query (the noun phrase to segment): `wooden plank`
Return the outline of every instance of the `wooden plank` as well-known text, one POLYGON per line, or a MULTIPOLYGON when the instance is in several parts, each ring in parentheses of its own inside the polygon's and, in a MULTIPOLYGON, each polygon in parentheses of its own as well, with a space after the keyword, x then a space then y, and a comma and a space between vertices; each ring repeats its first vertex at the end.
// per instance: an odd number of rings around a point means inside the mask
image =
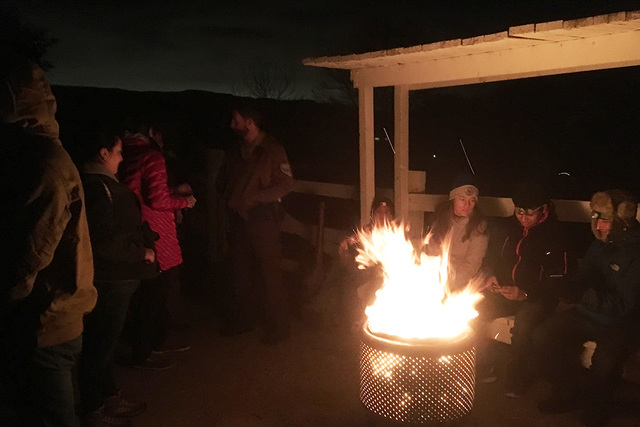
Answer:
POLYGON ((409 187, 409 125, 408 121, 409 113, 409 101, 408 88, 404 86, 398 86, 394 88, 394 144, 395 148, 394 163, 394 179, 395 213, 397 218, 408 221, 409 205, 408 207, 409 187))
POLYGON ((370 207, 374 199, 375 187, 374 131, 373 87, 360 87, 358 91, 359 97, 359 125, 360 133, 359 137, 360 179, 360 203, 361 223, 365 225, 368 221, 370 207))

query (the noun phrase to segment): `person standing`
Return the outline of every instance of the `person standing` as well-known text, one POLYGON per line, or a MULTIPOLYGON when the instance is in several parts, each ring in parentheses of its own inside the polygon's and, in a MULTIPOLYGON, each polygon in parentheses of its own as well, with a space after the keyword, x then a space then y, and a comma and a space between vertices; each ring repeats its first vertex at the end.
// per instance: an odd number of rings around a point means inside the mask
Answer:
POLYGON ((86 426, 117 425, 128 425, 128 418, 138 415, 146 409, 146 404, 134 402, 124 398, 117 387, 113 370, 114 352, 124 324, 130 300, 141 280, 155 277, 158 273, 158 266, 155 259, 154 242, 157 235, 144 226, 141 218, 140 204, 135 194, 126 186, 120 183, 117 178, 118 167, 122 160, 122 142, 116 132, 101 127, 90 142, 93 147, 90 159, 84 166, 82 177, 86 195, 87 213, 93 251, 95 271, 94 285, 98 291, 98 302, 93 311, 85 317, 85 330, 83 336, 83 346, 78 368, 78 379, 81 401, 81 416, 86 426))
POLYGON ((83 188, 78 171, 59 140, 59 127, 55 117, 56 101, 42 69, 32 64, 17 64, 5 73, 8 63, 2 63, 3 69, 0 91, 1 191, 3 201, 0 211, 0 252, 3 258, 0 268, 0 397, 3 406, 12 409, 13 419, 7 424, 21 426, 80 426, 75 411, 72 372, 82 346, 83 316, 92 310, 96 302, 97 292, 93 285, 93 265, 83 188))
POLYGON ((181 351, 189 349, 190 345, 165 346, 171 325, 171 321, 167 301, 170 290, 179 278, 178 268, 182 263, 182 254, 177 235, 175 217, 175 210, 194 207, 196 200, 193 195, 183 196, 177 195, 168 187, 166 164, 162 151, 154 140, 156 130, 147 122, 141 121, 133 126, 122 138, 123 148, 123 161, 120 167, 120 175, 122 183, 128 186, 137 196, 141 204, 142 220, 148 223, 151 229, 160 235, 155 243, 156 253, 161 272, 156 279, 143 280, 132 299, 129 322, 131 327, 130 338, 132 348, 133 366, 141 369, 160 370, 169 368, 175 364, 175 359, 166 353, 173 351, 181 351))
POLYGON ((222 334, 231 335, 250 330, 260 315, 264 317, 264 344, 275 344, 286 339, 289 334, 291 313, 287 294, 282 280, 281 265, 282 254, 279 225, 284 215, 279 201, 292 190, 294 181, 287 155, 281 144, 263 130, 264 122, 263 112, 251 105, 244 105, 232 110, 231 126, 241 144, 227 157, 216 182, 217 191, 225 201, 229 212, 230 239, 235 295, 235 303, 229 324, 222 334))
POLYGON ((533 339, 540 367, 552 382, 551 396, 539 404, 540 411, 546 413, 559 413, 581 408, 583 422, 588 425, 605 425, 612 415, 614 388, 621 379, 625 361, 640 345, 640 231, 640 225, 636 219, 638 205, 634 196, 624 190, 597 191, 591 198, 591 231, 595 237, 571 282, 574 292, 576 304, 569 309, 557 312, 534 332, 533 339), (593 341, 596 345, 590 368, 586 371, 579 362, 584 342, 593 341))

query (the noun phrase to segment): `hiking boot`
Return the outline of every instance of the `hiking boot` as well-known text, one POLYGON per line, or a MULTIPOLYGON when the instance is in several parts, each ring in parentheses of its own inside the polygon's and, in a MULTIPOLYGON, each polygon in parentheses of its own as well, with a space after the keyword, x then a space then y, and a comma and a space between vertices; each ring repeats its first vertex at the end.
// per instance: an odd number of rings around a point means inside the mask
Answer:
POLYGON ((133 368, 144 370, 148 370, 159 371, 168 369, 172 367, 176 364, 176 359, 168 354, 153 354, 143 362, 138 363, 134 363, 133 368))
POLYGON ((105 407, 104 404, 101 408, 94 412, 87 414, 82 423, 82 427, 131 427, 132 423, 130 419, 126 418, 118 417, 114 417, 106 415, 104 411, 105 407))
POLYGON ((190 344, 184 343, 174 343, 170 344, 164 344, 158 348, 153 350, 151 354, 160 354, 174 352, 179 352, 186 351, 192 348, 190 344))
POLYGON ((137 402, 128 400, 123 397, 119 391, 118 394, 107 398, 104 405, 104 412, 107 416, 114 417, 131 418, 140 414, 146 410, 147 406, 146 402, 137 402))

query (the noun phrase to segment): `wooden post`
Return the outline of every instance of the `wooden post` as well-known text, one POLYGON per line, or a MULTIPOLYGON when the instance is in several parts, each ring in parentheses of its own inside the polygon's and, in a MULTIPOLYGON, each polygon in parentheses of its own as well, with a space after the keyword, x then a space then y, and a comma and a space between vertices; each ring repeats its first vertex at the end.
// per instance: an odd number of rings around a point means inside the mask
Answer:
POLYGON ((362 87, 358 88, 359 102, 359 133, 360 173, 360 201, 361 223, 362 225, 369 223, 370 209, 375 193, 375 172, 374 149, 374 128, 373 87, 362 87))
POLYGON ((409 140, 408 136, 409 128, 408 117, 409 109, 408 105, 409 101, 408 86, 395 86, 394 91, 394 145, 395 149, 394 166, 394 187, 395 209, 396 217, 409 222, 409 140))

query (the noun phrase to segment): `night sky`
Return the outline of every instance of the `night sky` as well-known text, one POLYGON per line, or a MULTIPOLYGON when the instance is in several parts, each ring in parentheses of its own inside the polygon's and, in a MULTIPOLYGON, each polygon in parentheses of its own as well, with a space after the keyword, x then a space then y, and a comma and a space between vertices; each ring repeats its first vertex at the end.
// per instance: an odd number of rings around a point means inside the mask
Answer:
POLYGON ((169 0, 158 1, 34 0, 0 0, 0 5, 16 13, 26 24, 46 29, 49 35, 60 40, 47 56, 55 68, 48 73, 52 84, 79 86, 109 87, 143 91, 178 91, 193 89, 244 95, 246 75, 264 64, 275 69, 293 72, 296 98, 313 98, 322 88, 322 70, 301 66, 301 60, 306 57, 355 53, 480 35, 503 31, 514 25, 584 17, 619 11, 640 9, 640 1, 597 0, 553 1, 434 1, 418 0, 368 1, 309 0, 253 1, 169 0))

